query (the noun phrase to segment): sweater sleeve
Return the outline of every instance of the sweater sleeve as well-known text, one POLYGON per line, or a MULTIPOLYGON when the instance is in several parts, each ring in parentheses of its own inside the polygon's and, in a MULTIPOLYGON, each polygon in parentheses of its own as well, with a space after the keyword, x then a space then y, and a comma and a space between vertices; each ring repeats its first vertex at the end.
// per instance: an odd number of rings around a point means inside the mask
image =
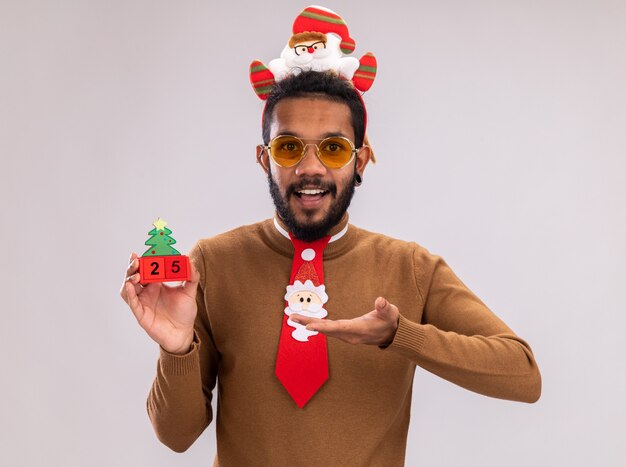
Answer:
POLYGON ((395 337, 388 349, 403 355, 430 372, 469 390, 488 396, 531 403, 537 401, 541 392, 541 377, 530 346, 516 335, 510 328, 488 309, 484 303, 466 287, 441 258, 431 255, 423 249, 417 248, 414 257, 415 276, 423 305, 422 322, 417 324, 401 315, 395 337))
POLYGON ((213 415, 211 406, 212 392, 216 382, 218 356, 213 340, 208 317, 203 284, 205 277, 201 248, 197 244, 190 254, 190 258, 200 273, 201 277, 196 299, 198 308, 194 329, 194 341, 188 353, 180 356, 171 354, 160 348, 160 355, 157 366, 157 373, 147 399, 147 411, 158 439, 167 446, 178 453, 188 449, 210 423, 213 415))

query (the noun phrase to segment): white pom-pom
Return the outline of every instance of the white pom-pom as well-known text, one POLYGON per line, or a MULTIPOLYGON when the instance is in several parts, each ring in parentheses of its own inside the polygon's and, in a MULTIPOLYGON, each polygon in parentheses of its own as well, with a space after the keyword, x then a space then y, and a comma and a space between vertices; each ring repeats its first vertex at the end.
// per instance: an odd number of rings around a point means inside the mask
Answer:
POLYGON ((309 248, 303 250, 301 254, 302 259, 306 261, 312 261, 315 257, 315 252, 313 249, 309 248))

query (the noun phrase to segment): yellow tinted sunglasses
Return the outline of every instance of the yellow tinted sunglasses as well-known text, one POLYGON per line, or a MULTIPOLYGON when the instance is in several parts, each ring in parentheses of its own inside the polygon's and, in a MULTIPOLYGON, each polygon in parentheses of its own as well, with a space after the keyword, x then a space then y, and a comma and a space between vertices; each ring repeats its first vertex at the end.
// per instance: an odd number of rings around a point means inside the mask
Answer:
POLYGON ((337 169, 344 167, 350 163, 358 151, 350 140, 344 137, 338 136, 329 137, 322 140, 317 144, 313 143, 304 143, 299 137, 288 135, 279 135, 272 139, 269 144, 261 146, 267 151, 274 162, 281 167, 292 167, 298 164, 305 156, 307 147, 312 144, 316 149, 316 154, 321 163, 328 168, 337 169))

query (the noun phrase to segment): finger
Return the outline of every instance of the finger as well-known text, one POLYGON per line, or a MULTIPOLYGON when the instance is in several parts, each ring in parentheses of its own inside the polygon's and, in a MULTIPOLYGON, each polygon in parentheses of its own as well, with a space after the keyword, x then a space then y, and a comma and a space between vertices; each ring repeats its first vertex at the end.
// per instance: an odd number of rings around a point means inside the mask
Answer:
POLYGON ((320 332, 329 336, 342 338, 344 339, 348 336, 353 336, 362 334, 363 330, 361 329, 357 320, 339 320, 317 319, 306 325, 307 330, 320 332))
POLYGON ((139 293, 140 288, 143 287, 140 283, 141 279, 141 275, 137 272, 127 278, 127 281, 134 285, 135 287, 136 292, 139 293))
POLYGON ((125 284, 126 293, 128 298, 128 303, 134 315, 138 322, 141 322, 141 318, 143 317, 144 311, 134 286, 128 280, 125 284))
POLYGON ((322 319, 313 317, 304 316, 297 313, 293 313, 290 315, 290 319, 295 322, 299 324, 306 325, 313 323, 317 321, 322 321, 322 319))
POLYGON ((139 284, 141 278, 140 273, 136 272, 128 277, 127 280, 128 281, 134 284, 139 284))
POLYGON ((296 313, 290 314, 290 319, 294 322, 306 326, 307 330, 316 331, 329 330, 337 329, 333 325, 329 326, 329 323, 336 323, 332 320, 323 319, 312 317, 304 316, 296 313))
POLYGON ((137 253, 133 252, 132 252, 130 257, 129 260, 128 268, 130 268, 135 262, 135 261, 138 257, 137 253))
POLYGON ((127 302, 127 296, 125 288, 126 288, 126 281, 128 281, 130 276, 136 273, 136 268, 138 268, 138 261, 136 262, 137 254, 134 252, 132 252, 129 259, 129 264, 127 268, 124 280, 120 292, 121 297, 127 302), (135 262, 137 263, 135 268, 135 262))
POLYGON ((126 286, 129 282, 132 284, 138 286, 135 288, 137 295, 139 292, 138 288, 140 279, 138 273, 130 275, 126 276, 121 289, 120 294, 123 299, 128 303, 128 296, 126 292, 126 286))
POLYGON ((137 258, 133 258, 130 262, 126 271, 126 276, 128 277, 136 273, 139 267, 139 261, 137 258))
POLYGON ((371 339, 367 327, 362 319, 357 318, 349 320, 323 320, 307 325, 305 329, 312 331, 317 331, 329 337, 338 339, 350 344, 355 344, 370 343, 371 339))
POLYGON ((126 284, 131 284, 137 296, 143 291, 144 287, 140 283, 140 273, 136 273, 126 278, 123 289, 124 295, 121 296, 128 302, 126 291, 126 284))

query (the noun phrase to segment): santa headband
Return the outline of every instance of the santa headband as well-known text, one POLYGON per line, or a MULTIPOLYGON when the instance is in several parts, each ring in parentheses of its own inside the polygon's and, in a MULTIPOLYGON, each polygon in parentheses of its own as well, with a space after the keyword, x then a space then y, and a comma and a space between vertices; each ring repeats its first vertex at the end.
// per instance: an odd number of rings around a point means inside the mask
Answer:
POLYGON ((370 51, 359 59, 349 56, 355 49, 357 43, 350 36, 347 24, 338 14, 329 9, 319 6, 308 6, 296 18, 293 24, 291 37, 278 58, 270 61, 267 66, 259 60, 254 60, 250 66, 250 80, 253 88, 259 98, 266 101, 274 83, 290 75, 310 70, 321 71, 333 70, 342 78, 352 82, 355 88, 362 92, 369 90, 376 76, 377 64, 375 56, 370 51))

